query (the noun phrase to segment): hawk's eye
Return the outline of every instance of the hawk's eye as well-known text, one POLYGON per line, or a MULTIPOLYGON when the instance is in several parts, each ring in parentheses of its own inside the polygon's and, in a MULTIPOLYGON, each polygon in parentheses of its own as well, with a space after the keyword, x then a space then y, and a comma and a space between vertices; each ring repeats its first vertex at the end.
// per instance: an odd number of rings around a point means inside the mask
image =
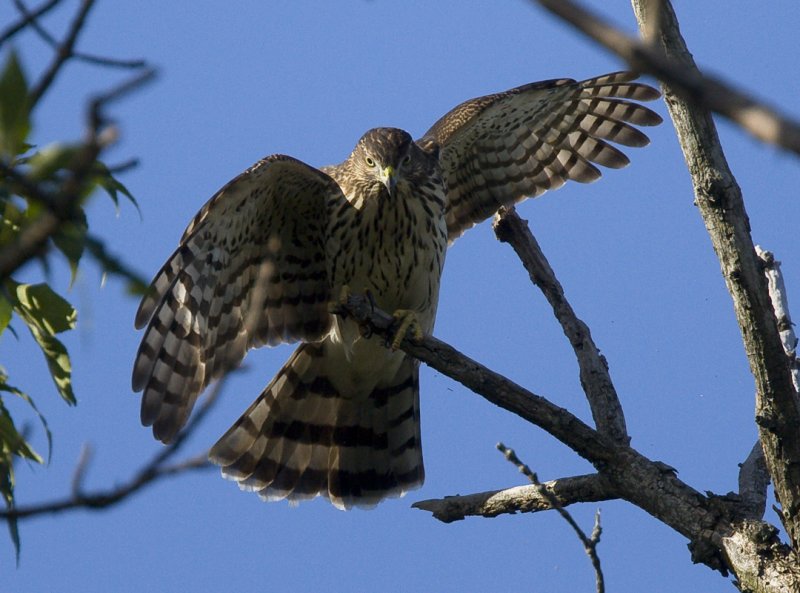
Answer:
POLYGON ((368 156, 365 159, 366 164, 370 167, 374 167, 376 163, 375 163, 374 159, 368 156))
POLYGON ((409 154, 403 159, 402 164, 404 165, 408 165, 411 161, 411 155, 409 154))

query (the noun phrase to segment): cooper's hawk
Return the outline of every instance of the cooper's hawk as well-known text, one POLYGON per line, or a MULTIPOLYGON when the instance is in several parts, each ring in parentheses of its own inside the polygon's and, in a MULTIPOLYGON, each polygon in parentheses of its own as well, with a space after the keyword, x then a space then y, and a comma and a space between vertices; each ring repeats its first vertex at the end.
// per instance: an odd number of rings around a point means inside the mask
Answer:
POLYGON ((147 326, 134 366, 133 390, 143 392, 141 419, 164 442, 170 441, 185 423, 197 397, 211 380, 238 365, 251 347, 299 341, 303 342, 247 411, 211 449, 210 459, 221 466, 224 475, 267 500, 300 500, 326 495, 336 507, 368 506, 420 486, 424 477, 420 435, 417 361, 373 338, 362 337, 354 323, 331 314, 329 305, 344 290, 370 293, 379 308, 414 313, 423 333, 433 330, 440 276, 448 243, 502 207, 560 186, 568 179, 589 183, 601 175, 595 164, 619 169, 630 161, 607 141, 635 147, 647 145, 647 137, 631 125, 658 125, 661 117, 635 102, 658 98, 657 90, 634 81, 636 74, 622 72, 578 82, 568 79, 545 81, 470 100, 449 111, 419 141, 393 127, 367 131, 345 162, 318 170, 285 155, 268 156, 226 185, 202 208, 187 228, 176 251, 159 271, 136 316, 136 327, 147 326))

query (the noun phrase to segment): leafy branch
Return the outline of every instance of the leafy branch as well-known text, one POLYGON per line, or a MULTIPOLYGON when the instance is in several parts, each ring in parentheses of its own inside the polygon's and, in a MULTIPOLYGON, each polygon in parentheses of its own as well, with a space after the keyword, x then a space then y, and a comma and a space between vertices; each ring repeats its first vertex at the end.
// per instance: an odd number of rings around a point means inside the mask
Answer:
MULTIPOLYGON (((30 11, 21 0, 13 0, 21 18, 0 34, 0 48, 27 28, 33 30, 53 47, 53 58, 31 85, 14 50, 6 50, 0 78, 0 193, 0 336, 7 330, 16 336, 15 323, 26 327, 42 352, 58 393, 70 405, 77 403, 72 386, 72 367, 67 349, 56 335, 72 330, 77 324, 77 310, 47 282, 23 283, 13 278, 17 272, 32 262, 39 262, 46 273, 55 254, 64 257, 74 279, 87 254, 104 273, 119 276, 135 292, 143 292, 144 280, 118 257, 108 251, 104 243, 90 233, 85 206, 97 189, 103 189, 117 205, 121 195, 137 205, 130 193, 101 160, 102 155, 118 139, 119 131, 109 121, 106 111, 113 102, 126 97, 152 80, 155 72, 142 61, 103 59, 78 52, 76 47, 95 0, 82 0, 69 24, 63 41, 57 41, 38 20, 60 3, 52 0, 30 11), (78 60, 106 67, 138 69, 131 78, 93 98, 86 108, 87 132, 79 142, 57 142, 41 148, 30 145, 35 109, 71 60, 78 60)), ((24 389, 9 383, 9 371, 0 366, 0 492, 8 510, 6 517, 13 543, 19 558, 19 536, 14 494, 14 460, 19 457, 41 464, 46 459, 38 454, 19 430, 2 398, 18 397, 27 403, 44 428, 50 450, 53 438, 45 419, 24 389)))

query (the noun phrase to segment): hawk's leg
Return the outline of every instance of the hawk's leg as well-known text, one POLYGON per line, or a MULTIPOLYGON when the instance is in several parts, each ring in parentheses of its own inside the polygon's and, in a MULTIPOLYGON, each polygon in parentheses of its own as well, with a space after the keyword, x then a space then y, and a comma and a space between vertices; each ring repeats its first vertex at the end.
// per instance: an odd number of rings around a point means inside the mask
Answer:
POLYGON ((391 343, 391 350, 398 350, 403 340, 410 330, 412 341, 420 341, 424 337, 424 333, 417 317, 416 311, 403 309, 398 309, 392 315, 395 321, 396 327, 393 331, 393 337, 391 343))

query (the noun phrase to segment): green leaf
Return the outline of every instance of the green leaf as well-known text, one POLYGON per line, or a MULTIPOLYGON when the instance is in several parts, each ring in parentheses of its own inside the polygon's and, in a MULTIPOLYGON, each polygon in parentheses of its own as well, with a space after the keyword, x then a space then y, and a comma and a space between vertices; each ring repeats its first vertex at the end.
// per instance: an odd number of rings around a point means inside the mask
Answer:
POLYGON ((74 329, 77 318, 77 313, 70 303, 56 293, 46 284, 21 284, 9 279, 7 282, 15 309, 20 316, 31 319, 39 329, 51 335, 74 329))
MULTIPOLYGON (((22 435, 18 432, 8 411, 0 400, 0 494, 3 498, 9 511, 15 508, 14 495, 15 480, 13 465, 14 456, 25 458, 39 463, 43 463, 42 459, 32 448, 22 435)), ((8 519, 10 535, 15 549, 17 561, 19 563, 20 541, 16 517, 8 519)))
POLYGON ((51 179, 59 171, 67 168, 74 161, 76 154, 82 149, 81 145, 57 143, 59 142, 48 145, 24 160, 25 163, 29 165, 30 169, 29 177, 31 181, 36 182, 51 179))
POLYGON ((77 275, 79 263, 83 254, 85 247, 88 228, 88 224, 83 209, 78 209, 71 221, 65 221, 53 237, 53 243, 66 258, 69 264, 71 272, 71 283, 73 283, 77 275))
POLYGON ((97 182, 106 192, 111 198, 117 208, 119 205, 119 193, 125 196, 135 207, 141 216, 141 212, 138 203, 128 189, 112 175, 106 166, 98 160, 95 164, 97 175, 97 182))
POLYGON ((72 387, 71 378, 71 362, 67 351, 63 344, 55 337, 41 332, 29 325, 32 335, 39 345, 44 355, 53 380, 59 393, 64 400, 71 405, 76 405, 77 403, 72 387))
POLYGON ((7 451, 12 454, 22 458, 28 459, 42 465, 45 461, 35 452, 31 446, 17 430, 11 417, 8 411, 0 400, 0 444, 4 453, 7 451))
POLYGON ((10 322, 13 309, 12 303, 0 292, 0 336, 8 326, 10 322))
POLYGON ((27 150, 25 142, 30 129, 28 91, 25 77, 16 54, 13 50, 9 55, 0 77, 0 121, 0 154, 12 157, 27 150))
MULTIPOLYGON (((13 510, 15 506, 14 491, 15 481, 13 463, 15 456, 28 459, 37 463, 43 463, 42 459, 25 439, 17 430, 11 417, 0 396, 0 494, 3 498, 8 510, 13 510)), ((52 434, 44 417, 35 405, 31 397, 7 383, 7 374, 4 368, 0 366, 0 391, 20 397, 28 403, 37 415, 46 433, 48 445, 48 460, 52 455, 52 434)), ((15 549, 17 563, 19 563, 20 547, 20 541, 17 520, 14 516, 7 519, 11 538, 15 549)))
MULTIPOLYGON (((39 410, 30 396, 17 388, 12 386, 7 383, 8 376, 4 368, 0 367, 0 391, 12 394, 22 399, 30 406, 37 416, 45 432, 48 446, 48 452, 47 456, 48 462, 52 456, 52 433, 44 416, 39 410)), ((25 455, 21 455, 42 464, 41 458, 31 449, 30 450, 36 457, 32 457, 25 455)), ((2 397, 0 397, 0 407, 2 407, 2 397)))
POLYGON ((39 345, 45 357, 52 378, 61 397, 70 404, 76 404, 71 382, 71 363, 66 349, 59 340, 55 338, 55 334, 74 328, 78 314, 67 301, 57 294, 46 284, 20 284, 9 279, 6 284, 15 311, 26 324, 35 340, 39 345))

